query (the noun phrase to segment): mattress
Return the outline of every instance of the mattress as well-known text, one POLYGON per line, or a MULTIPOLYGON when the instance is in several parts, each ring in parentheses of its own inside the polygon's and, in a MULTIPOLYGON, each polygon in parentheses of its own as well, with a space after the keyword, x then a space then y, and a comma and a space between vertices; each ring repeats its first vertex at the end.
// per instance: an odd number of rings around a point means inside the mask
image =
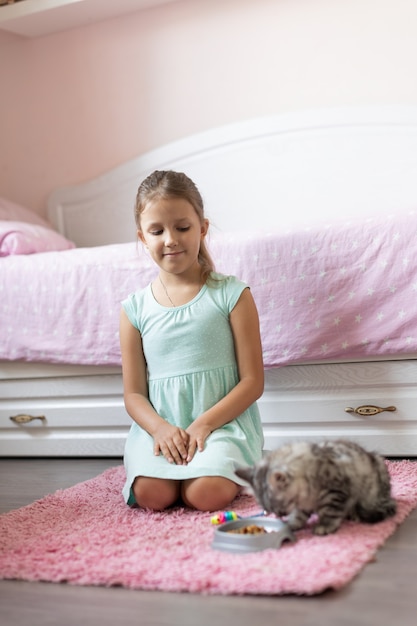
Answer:
MULTIPOLYGON (((214 233, 209 237, 208 244, 218 271, 238 276, 250 286, 259 311, 265 368, 299 363, 370 358, 415 354, 417 347, 417 212, 408 212, 348 221, 331 221, 295 229, 269 232, 265 224, 257 224, 255 211, 253 232, 214 233)), ((120 303, 128 294, 149 284, 155 276, 157 269, 141 246, 135 243, 110 245, 25 255, 12 255, 2 259, 0 265, 0 299, 1 323, 0 360, 74 364, 121 365, 118 333, 120 303)))

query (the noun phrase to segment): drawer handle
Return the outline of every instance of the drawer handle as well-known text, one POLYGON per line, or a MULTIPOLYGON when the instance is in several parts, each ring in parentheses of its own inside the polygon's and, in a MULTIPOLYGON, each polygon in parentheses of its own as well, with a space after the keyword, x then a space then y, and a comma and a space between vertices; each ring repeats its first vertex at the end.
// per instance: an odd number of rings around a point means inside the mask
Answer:
POLYGON ((20 415, 10 416, 10 420, 18 424, 25 424, 33 421, 36 420, 46 421, 46 417, 42 415, 40 416, 34 416, 26 414, 18 414, 20 415))
POLYGON ((396 411, 396 406, 380 407, 373 405, 362 405, 356 408, 349 407, 345 408, 346 412, 354 413, 363 416, 372 416, 380 413, 385 411, 392 412, 396 411))

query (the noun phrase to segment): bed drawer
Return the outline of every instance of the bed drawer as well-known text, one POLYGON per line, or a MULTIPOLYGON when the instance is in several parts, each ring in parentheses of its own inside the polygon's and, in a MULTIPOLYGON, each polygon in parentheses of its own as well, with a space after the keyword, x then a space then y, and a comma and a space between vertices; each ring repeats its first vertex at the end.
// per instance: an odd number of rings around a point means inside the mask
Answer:
POLYGON ((120 372, 96 375, 88 374, 84 375, 32 377, 0 380, 0 456, 122 456, 124 444, 131 421, 124 408, 123 399, 122 381, 120 372))
MULTIPOLYGON (((265 436, 265 449, 273 449, 286 441, 299 440, 319 440, 324 438, 347 437, 389 456, 417 456, 417 360, 289 366, 267 371, 265 389, 259 404, 265 436), (388 411, 372 414, 349 413, 346 408, 356 409, 364 406, 395 407, 395 411, 388 411)), ((117 368, 37 366, 18 367, 15 374, 9 364, 5 372, 0 363, 0 456, 100 456, 119 457, 123 455, 124 444, 131 421, 124 409, 121 370, 117 368), (10 418, 22 414, 37 418, 25 423, 13 422, 10 418)))
POLYGON ((378 450, 387 456, 417 456, 417 360, 398 360, 354 363, 320 364, 293 366, 272 370, 266 374, 265 392, 259 403, 265 435, 265 448, 273 449, 285 441, 305 439, 318 440, 325 438, 348 437, 369 448, 378 450))

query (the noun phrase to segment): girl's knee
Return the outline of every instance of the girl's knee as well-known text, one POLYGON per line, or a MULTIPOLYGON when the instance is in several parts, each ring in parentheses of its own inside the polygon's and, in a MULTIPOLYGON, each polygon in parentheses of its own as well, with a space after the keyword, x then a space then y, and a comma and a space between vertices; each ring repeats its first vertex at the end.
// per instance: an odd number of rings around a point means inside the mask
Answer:
POLYGON ((142 508, 148 508, 154 510, 163 510, 175 503, 180 496, 179 484, 175 481, 158 479, 145 477, 137 477, 132 486, 132 490, 137 504, 142 508))
POLYGON ((181 496, 184 503, 191 508, 203 511, 215 511, 228 507, 240 491, 240 486, 227 478, 213 476, 215 477, 203 477, 186 481, 182 484, 181 496))

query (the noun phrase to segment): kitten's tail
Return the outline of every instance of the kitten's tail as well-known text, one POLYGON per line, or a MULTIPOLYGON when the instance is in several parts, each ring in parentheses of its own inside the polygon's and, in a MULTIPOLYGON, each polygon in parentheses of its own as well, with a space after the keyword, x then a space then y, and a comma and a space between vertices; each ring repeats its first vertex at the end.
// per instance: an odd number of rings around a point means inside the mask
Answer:
POLYGON ((396 502, 393 499, 389 498, 378 503, 375 507, 371 508, 366 508, 360 503, 357 504, 356 511, 358 516, 361 521, 372 524, 380 522, 390 517, 394 516, 397 510, 396 502))

